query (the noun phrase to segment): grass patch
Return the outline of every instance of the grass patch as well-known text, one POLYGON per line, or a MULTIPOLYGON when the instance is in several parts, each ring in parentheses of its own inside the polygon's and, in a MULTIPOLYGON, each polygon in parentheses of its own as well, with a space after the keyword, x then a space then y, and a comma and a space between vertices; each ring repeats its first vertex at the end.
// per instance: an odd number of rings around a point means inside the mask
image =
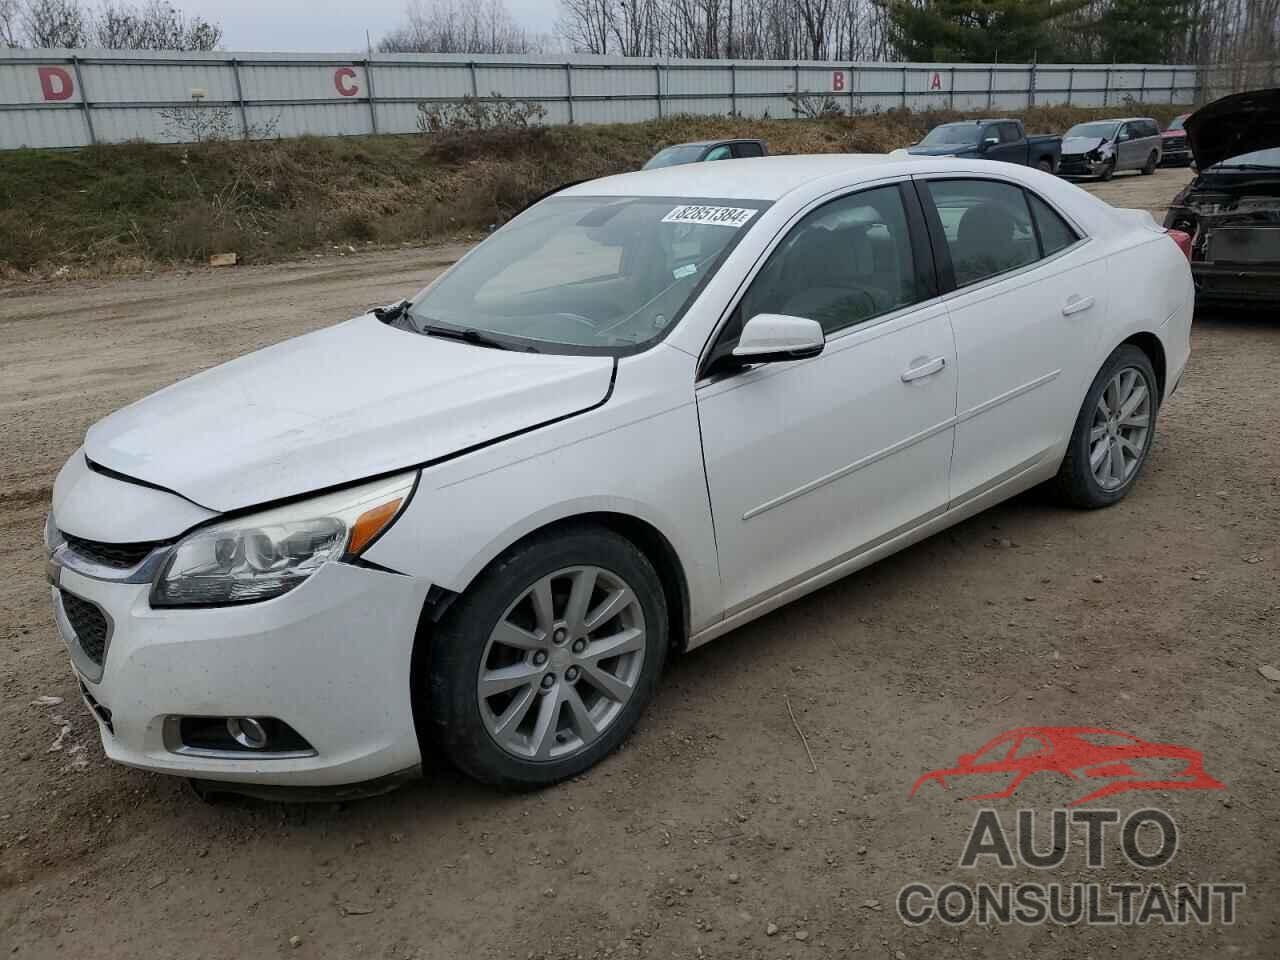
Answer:
MULTIPOLYGON (((765 137, 774 153, 885 152, 914 142, 935 124, 978 114, 896 109, 874 114, 813 120, 753 120, 729 117, 673 117, 638 124, 511 128, 418 135, 209 143, 183 146, 130 143, 71 150, 21 150, 0 152, 0 275, 47 273, 65 267, 109 272, 115 264, 133 270, 140 263, 201 262, 212 253, 236 251, 246 263, 281 259, 332 245, 423 243, 473 235, 507 219, 530 200, 563 183, 636 169, 657 150, 672 143, 721 136, 765 137)), ((1151 115, 1165 123, 1186 107, 1126 105, 1107 109, 1040 107, 1018 113, 1033 132, 1061 132, 1074 123, 1106 116, 1151 115)))

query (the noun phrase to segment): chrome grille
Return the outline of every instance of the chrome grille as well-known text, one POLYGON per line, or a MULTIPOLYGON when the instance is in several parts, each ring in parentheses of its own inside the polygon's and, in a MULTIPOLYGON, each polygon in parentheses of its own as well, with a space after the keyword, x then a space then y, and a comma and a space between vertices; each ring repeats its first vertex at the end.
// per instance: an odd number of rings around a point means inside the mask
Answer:
POLYGON ((157 545, 157 542, 111 543, 95 541, 72 536, 63 532, 62 536, 70 550, 85 559, 97 564, 115 569, 126 570, 135 567, 145 559, 157 545))

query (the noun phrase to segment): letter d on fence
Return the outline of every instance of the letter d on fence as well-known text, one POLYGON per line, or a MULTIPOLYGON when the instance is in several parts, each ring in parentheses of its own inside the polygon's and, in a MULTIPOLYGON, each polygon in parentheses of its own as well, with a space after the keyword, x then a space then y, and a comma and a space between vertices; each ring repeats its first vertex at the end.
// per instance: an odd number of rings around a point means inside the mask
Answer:
POLYGON ((70 99, 74 93, 74 82, 70 72, 60 67, 45 66, 36 68, 38 75, 44 101, 64 101, 70 99))

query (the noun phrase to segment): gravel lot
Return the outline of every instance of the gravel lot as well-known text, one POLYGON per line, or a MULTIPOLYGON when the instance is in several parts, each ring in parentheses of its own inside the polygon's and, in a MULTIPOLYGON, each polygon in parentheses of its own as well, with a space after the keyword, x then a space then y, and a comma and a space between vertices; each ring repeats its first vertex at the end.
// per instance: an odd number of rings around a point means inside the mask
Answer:
MULTIPOLYGON (((411 292, 459 250, 434 248, 223 272, 199 271, 109 282, 0 290, 0 444, 0 554, 10 572, 0 590, 0 955, 30 957, 380 957, 765 957, 1275 957, 1280 955, 1280 801, 1277 792, 1280 685, 1258 671, 1280 663, 1280 324, 1269 315, 1199 315, 1188 375, 1162 414, 1153 456, 1134 494, 1110 511, 1063 511, 1030 494, 992 510, 674 662, 642 726, 619 753, 579 780, 531 795, 496 794, 429 760, 425 778, 383 798, 347 804, 199 803, 181 782, 106 764, 50 618, 39 535, 55 473, 91 423, 114 408, 212 364, 411 292), (1124 864, 1112 843, 1106 868, 1088 869, 1077 839, 1060 869, 956 867, 976 809, 964 789, 907 794, 915 779, 1015 726, 1103 726, 1198 749, 1227 791, 1127 793, 1105 801, 1123 812, 1154 805, 1176 818, 1181 842, 1172 862, 1147 873, 1124 864), (1052 883, 1226 881, 1248 884, 1234 925, 906 927, 893 906, 903 884, 1013 880, 1052 883), (787 711, 788 700, 813 752, 814 773, 787 711)), ((1094 189, 1113 203, 1159 210, 1188 175, 1166 170, 1153 177, 1124 176, 1094 189)), ((1019 805, 1047 812, 1086 791, 1048 776, 993 804, 1010 823, 1019 805)))

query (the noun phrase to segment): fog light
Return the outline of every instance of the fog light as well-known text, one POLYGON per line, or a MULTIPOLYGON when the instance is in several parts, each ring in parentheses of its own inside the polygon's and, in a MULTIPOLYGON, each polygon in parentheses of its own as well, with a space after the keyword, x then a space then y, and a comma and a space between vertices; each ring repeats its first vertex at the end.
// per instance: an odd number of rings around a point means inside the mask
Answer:
POLYGON ((245 748, 253 750, 260 750, 266 747, 268 739, 267 733, 258 721, 252 718, 228 718, 226 723, 227 731, 231 738, 245 748))

